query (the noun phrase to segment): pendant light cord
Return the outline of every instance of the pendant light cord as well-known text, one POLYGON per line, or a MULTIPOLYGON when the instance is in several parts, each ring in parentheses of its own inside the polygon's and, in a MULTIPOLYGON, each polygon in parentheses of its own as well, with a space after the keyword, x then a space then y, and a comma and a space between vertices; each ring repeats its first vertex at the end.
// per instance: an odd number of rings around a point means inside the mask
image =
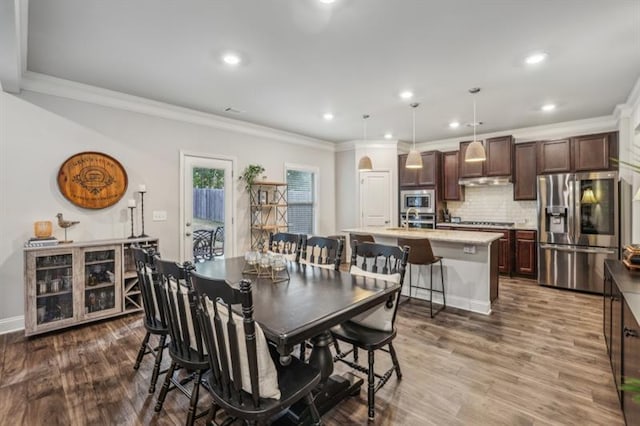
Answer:
POLYGON ((412 112, 413 120, 413 150, 415 150, 415 107, 414 107, 412 112))
POLYGON ((476 129, 477 125, 476 114, 476 101, 475 96, 474 94, 473 103, 473 127, 474 133, 473 142, 477 141, 476 140, 476 129))

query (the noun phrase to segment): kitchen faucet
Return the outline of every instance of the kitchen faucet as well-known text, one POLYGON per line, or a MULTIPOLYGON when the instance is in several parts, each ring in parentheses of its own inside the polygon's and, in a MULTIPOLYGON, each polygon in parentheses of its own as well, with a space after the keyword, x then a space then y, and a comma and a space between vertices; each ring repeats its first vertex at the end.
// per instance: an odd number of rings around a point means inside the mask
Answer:
POLYGON ((407 231, 409 227, 409 216, 411 211, 414 210, 415 212, 415 217, 418 217, 419 211, 416 207, 411 207, 406 210, 405 217, 404 227, 407 231))

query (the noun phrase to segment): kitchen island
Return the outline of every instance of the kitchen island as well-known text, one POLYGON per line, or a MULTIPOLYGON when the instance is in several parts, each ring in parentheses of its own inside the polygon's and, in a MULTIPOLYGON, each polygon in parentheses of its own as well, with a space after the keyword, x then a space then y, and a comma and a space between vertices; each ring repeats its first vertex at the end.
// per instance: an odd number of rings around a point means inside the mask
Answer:
MULTIPOLYGON (((487 315, 491 313, 491 304, 498 296, 498 240, 502 237, 501 233, 469 231, 366 227, 347 229, 342 231, 349 234, 371 234, 378 243, 396 245, 398 238, 429 238, 434 254, 442 257, 443 271, 441 271, 437 264, 433 265, 433 281, 434 289, 440 289, 440 274, 444 273, 445 291, 447 306, 458 308, 487 315)), ((411 267, 411 275, 407 269, 402 295, 409 295, 409 278, 415 286, 428 287, 429 279, 429 266, 420 266, 416 265, 411 267)), ((411 297, 429 300, 429 291, 414 288, 411 297)), ((433 298, 435 303, 442 303, 442 295, 434 293, 433 298)), ((351 247, 350 240, 346 246, 351 247)))

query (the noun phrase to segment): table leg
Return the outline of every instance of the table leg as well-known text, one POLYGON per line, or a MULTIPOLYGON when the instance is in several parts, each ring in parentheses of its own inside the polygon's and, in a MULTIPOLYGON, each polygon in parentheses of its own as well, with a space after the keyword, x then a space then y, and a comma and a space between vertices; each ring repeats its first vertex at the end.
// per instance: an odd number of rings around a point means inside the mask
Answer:
POLYGON ((320 386, 324 385, 332 373, 334 368, 333 363, 333 356, 330 349, 330 346, 333 341, 333 337, 329 331, 324 331, 323 333, 311 339, 313 346, 309 360, 309 364, 320 370, 321 376, 320 386))

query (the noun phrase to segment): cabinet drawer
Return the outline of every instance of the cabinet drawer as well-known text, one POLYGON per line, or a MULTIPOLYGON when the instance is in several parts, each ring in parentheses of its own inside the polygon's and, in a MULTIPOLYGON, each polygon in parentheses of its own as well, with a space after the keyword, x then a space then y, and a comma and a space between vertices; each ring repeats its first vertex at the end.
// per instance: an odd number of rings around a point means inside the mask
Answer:
POLYGON ((517 230, 516 233, 516 239, 521 240, 535 240, 536 236, 536 231, 517 230))

